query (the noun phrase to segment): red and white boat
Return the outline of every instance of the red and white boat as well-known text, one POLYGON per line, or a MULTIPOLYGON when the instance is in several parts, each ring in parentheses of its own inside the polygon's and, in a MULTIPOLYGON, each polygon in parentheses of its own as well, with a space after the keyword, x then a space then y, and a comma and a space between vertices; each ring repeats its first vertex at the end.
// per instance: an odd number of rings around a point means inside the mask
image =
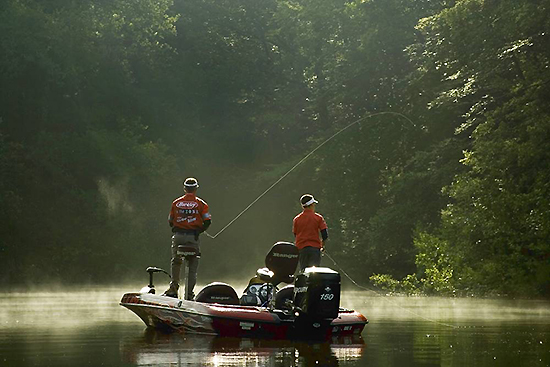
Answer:
MULTIPOLYGON (((298 250, 292 243, 278 242, 271 249, 266 258, 266 267, 258 270, 256 276, 251 279, 241 298, 230 285, 216 282, 208 285, 199 292, 194 300, 187 300, 160 295, 156 295, 152 280, 154 272, 164 271, 158 268, 147 268, 150 275, 150 284, 137 293, 128 293, 123 296, 120 304, 132 311, 142 319, 147 326, 161 329, 183 331, 233 337, 266 337, 272 339, 309 339, 326 340, 332 337, 360 335, 368 321, 362 314, 356 311, 340 308, 340 274, 331 269, 320 267, 307 268, 294 277, 298 261, 298 250), (281 283, 290 284, 280 289, 277 287, 281 283)), ((197 256, 192 253, 181 250, 189 256, 197 256)))

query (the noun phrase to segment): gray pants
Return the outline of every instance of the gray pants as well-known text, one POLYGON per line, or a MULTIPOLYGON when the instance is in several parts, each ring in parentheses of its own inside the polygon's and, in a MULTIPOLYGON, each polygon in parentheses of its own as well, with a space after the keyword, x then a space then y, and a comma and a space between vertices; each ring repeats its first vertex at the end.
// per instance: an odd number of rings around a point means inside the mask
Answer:
MULTIPOLYGON (((172 241, 171 250, 172 254, 171 263, 171 269, 172 283, 179 284, 181 267, 183 260, 182 256, 177 254, 178 245, 186 245, 194 247, 200 251, 200 239, 196 238, 194 234, 190 233, 175 233, 172 237, 172 241)), ((198 266, 199 264, 199 258, 195 257, 191 257, 189 263, 189 289, 186 289, 187 296, 193 295, 193 290, 196 284, 198 266)))
POLYGON ((321 253, 319 248, 309 246, 299 250, 299 267, 301 272, 307 267, 316 266, 320 266, 321 260, 321 253))

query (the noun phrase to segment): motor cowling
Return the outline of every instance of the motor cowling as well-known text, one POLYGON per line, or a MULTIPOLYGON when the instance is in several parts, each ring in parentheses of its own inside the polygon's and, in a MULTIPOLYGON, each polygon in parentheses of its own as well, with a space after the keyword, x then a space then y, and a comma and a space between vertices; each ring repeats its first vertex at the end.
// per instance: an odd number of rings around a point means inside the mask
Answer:
POLYGON ((337 317, 339 312, 341 281, 339 273, 329 268, 321 267, 308 267, 301 273, 297 275, 294 290, 294 304, 301 312, 310 318, 322 320, 327 319, 333 319, 337 317))

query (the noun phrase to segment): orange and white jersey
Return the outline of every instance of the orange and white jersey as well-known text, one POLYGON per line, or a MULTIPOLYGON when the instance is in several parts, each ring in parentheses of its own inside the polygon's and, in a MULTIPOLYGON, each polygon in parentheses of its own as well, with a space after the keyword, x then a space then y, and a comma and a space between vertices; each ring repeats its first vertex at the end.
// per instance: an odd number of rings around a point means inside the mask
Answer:
POLYGON ((199 198, 193 193, 188 193, 181 197, 180 197, 173 201, 168 220, 171 225, 176 228, 188 230, 199 230, 203 228, 204 221, 211 219, 208 204, 203 200, 199 198))

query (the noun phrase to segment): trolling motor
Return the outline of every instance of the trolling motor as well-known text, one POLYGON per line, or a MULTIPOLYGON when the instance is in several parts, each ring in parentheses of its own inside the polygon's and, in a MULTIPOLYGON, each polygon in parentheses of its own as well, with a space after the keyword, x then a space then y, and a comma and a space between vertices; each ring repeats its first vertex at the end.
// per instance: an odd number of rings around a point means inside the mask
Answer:
POLYGON ((155 294, 155 288, 153 282, 153 274, 159 272, 160 272, 164 273, 170 277, 171 277, 169 273, 162 269, 157 267, 149 267, 145 270, 149 273, 149 284, 145 287, 143 287, 140 291, 140 293, 146 293, 155 294))

